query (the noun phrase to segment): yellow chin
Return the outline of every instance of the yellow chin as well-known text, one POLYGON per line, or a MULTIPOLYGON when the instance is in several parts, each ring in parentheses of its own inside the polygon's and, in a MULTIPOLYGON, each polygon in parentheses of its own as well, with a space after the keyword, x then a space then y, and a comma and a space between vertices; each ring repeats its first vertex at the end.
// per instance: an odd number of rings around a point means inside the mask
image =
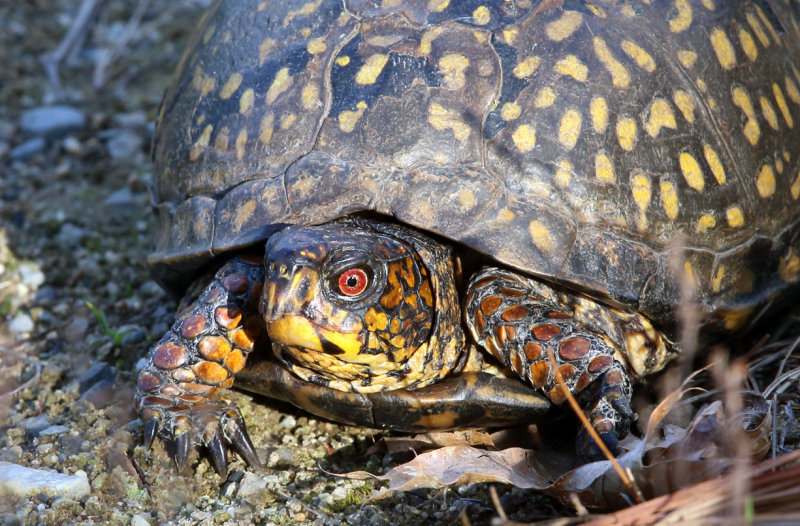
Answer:
POLYGON ((304 317, 296 315, 286 315, 268 324, 267 328, 270 339, 276 343, 303 348, 323 353, 330 352, 330 348, 323 347, 322 339, 339 348, 342 353, 337 353, 340 358, 346 360, 348 356, 355 356, 359 354, 363 345, 358 332, 350 333, 343 333, 329 330, 313 323, 304 317))

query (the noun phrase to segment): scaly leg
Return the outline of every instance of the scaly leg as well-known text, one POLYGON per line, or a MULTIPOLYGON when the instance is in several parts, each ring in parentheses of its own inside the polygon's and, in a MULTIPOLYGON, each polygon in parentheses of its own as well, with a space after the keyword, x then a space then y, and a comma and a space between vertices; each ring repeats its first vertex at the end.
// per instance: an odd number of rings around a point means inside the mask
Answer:
POLYGON ((222 396, 222 390, 232 386, 234 377, 244 367, 246 359, 260 335, 265 334, 258 308, 265 272, 262 261, 236 257, 219 270, 197 299, 182 311, 167 334, 149 350, 147 365, 139 373, 135 405, 145 425, 145 444, 148 449, 157 435, 164 441, 179 469, 184 466, 191 448, 202 444, 209 449, 216 471, 225 478, 227 472, 227 448, 232 447, 251 465, 260 465, 238 407, 222 396))
MULTIPOLYGON (((664 340, 642 316, 606 307, 587 298, 577 298, 533 280, 495 268, 487 268, 476 274, 470 284, 465 304, 466 321, 476 341, 503 363, 544 393, 558 406, 566 400, 557 382, 549 360, 548 349, 552 351, 558 369, 568 388, 584 409, 591 424, 609 448, 616 453, 618 449, 618 440, 626 435, 635 416, 630 406, 631 394, 631 375, 636 376, 636 367, 631 368, 628 353, 650 353, 648 373, 665 364, 667 353, 664 340)), ((600 458, 599 450, 586 430, 582 429, 578 437, 578 450, 588 458, 600 458)))

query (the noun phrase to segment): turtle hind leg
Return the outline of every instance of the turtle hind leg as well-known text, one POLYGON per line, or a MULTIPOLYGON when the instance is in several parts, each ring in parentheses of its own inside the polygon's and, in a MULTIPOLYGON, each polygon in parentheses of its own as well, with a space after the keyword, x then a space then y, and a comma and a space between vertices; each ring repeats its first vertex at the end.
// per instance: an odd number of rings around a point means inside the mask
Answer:
POLYGON ((208 449, 217 472, 225 478, 227 471, 227 450, 233 447, 250 465, 261 466, 248 435, 239 408, 222 396, 224 389, 231 387, 235 376, 244 366, 248 354, 265 331, 258 310, 265 270, 260 260, 237 257, 225 264, 207 283, 201 293, 182 310, 170 330, 150 349, 145 367, 140 371, 134 403, 144 423, 144 443, 148 448, 157 436, 161 438, 179 470, 184 466, 192 447, 203 445, 208 449))
MULTIPOLYGON (((592 426, 613 453, 618 453, 618 440, 627 434, 635 417, 630 405, 632 392, 631 375, 627 367, 625 340, 635 326, 628 315, 615 321, 616 312, 585 298, 575 300, 565 293, 524 277, 495 268, 487 268, 475 275, 471 281, 465 303, 466 322, 476 341, 517 374, 545 393, 557 405, 563 404, 566 398, 551 366, 550 353, 554 357, 557 368, 567 387, 584 410, 592 426)), ((601 457, 599 448, 583 428, 578 437, 578 451, 590 460, 601 457)))

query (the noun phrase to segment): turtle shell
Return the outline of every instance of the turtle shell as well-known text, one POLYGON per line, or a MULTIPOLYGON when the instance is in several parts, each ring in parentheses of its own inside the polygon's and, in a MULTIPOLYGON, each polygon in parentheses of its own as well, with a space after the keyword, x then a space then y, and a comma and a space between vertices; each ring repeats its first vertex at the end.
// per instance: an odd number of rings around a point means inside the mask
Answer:
POLYGON ((424 0, 412 2, 352 0, 276 1, 215 2, 200 24, 161 106, 154 146, 156 169, 153 195, 159 221, 157 247, 149 260, 158 279, 179 287, 216 256, 262 241, 285 224, 318 224, 353 212, 370 211, 462 243, 511 267, 642 312, 658 322, 669 321, 679 296, 678 275, 693 279, 701 308, 727 329, 736 329, 758 305, 797 283, 800 264, 800 11, 795 3, 701 1, 518 1, 424 0))

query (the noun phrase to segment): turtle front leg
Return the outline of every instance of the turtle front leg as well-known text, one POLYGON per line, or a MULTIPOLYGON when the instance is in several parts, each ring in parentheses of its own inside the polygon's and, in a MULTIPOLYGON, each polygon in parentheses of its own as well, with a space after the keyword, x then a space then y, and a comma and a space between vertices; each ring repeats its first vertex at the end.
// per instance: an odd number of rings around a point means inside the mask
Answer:
POLYGON ((227 449, 232 446, 250 465, 259 466, 260 462, 247 433, 243 419, 237 406, 222 396, 222 390, 231 387, 235 376, 244 366, 248 354, 264 331, 258 307, 264 280, 265 270, 261 261, 236 257, 222 267, 194 302, 182 311, 167 334, 150 349, 146 365, 139 373, 134 404, 145 425, 144 437, 145 445, 148 449, 157 435, 164 440, 179 470, 185 465, 191 447, 199 445, 207 446, 218 473, 225 478, 227 472, 227 449))
MULTIPOLYGON (((629 354, 648 354, 642 374, 653 372, 667 362, 666 342, 641 315, 611 309, 586 298, 569 295, 536 281, 497 268, 487 268, 476 274, 469 285, 465 308, 466 321, 475 340, 503 363, 544 393, 558 406, 566 400, 556 381, 549 357, 548 349, 552 351, 557 367, 569 390, 580 403, 593 427, 612 452, 618 453, 618 440, 626 435, 635 416, 630 406, 632 390, 630 375, 637 376, 641 356, 632 357, 637 363, 632 366, 629 354)), ((593 459, 601 457, 599 449, 586 430, 582 429, 578 437, 578 450, 585 457, 593 459)))

